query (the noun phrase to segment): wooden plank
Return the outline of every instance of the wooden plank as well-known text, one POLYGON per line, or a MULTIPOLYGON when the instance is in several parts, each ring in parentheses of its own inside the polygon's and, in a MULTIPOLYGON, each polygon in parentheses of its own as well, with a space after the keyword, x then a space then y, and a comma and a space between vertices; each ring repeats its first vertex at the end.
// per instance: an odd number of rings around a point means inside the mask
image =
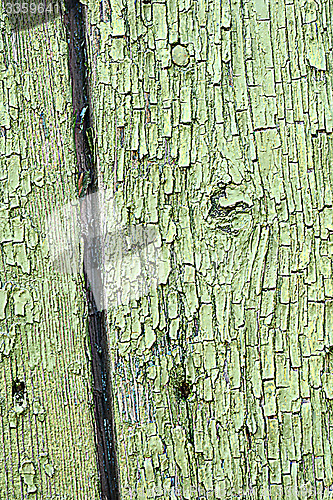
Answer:
POLYGON ((115 418, 122 498, 232 498, 236 495, 257 499, 327 497, 332 480, 331 468, 323 467, 324 460, 331 464, 332 444, 328 437, 323 448, 322 436, 332 410, 327 383, 329 372, 323 375, 323 359, 330 332, 325 332, 323 279, 326 259, 317 249, 331 241, 331 210, 329 162, 332 152, 331 122, 328 107, 332 76, 331 29, 326 14, 333 9, 331 0, 320 6, 315 2, 193 2, 185 0, 110 2, 85 0, 91 96, 100 192, 112 191, 112 203, 101 205, 102 217, 112 234, 112 209, 117 211, 124 227, 151 223, 160 234, 162 244, 157 257, 162 267, 145 275, 147 288, 132 294, 139 275, 134 253, 128 257, 133 269, 112 261, 106 271, 105 291, 115 297, 111 287, 114 276, 121 275, 118 298, 107 305, 110 369, 115 397, 115 418))
POLYGON ((1 304, 0 383, 1 405, 1 437, 0 498, 13 500, 26 498, 47 499, 100 499, 94 429, 92 380, 87 329, 87 308, 82 285, 83 272, 64 272, 51 258, 55 251, 59 255, 59 248, 49 249, 51 228, 48 219, 76 196, 75 153, 72 131, 72 99, 68 63, 68 50, 65 30, 61 17, 57 15, 47 23, 37 23, 15 32, 1 10, 0 78, 1 82, 0 145, 1 167, 1 304))

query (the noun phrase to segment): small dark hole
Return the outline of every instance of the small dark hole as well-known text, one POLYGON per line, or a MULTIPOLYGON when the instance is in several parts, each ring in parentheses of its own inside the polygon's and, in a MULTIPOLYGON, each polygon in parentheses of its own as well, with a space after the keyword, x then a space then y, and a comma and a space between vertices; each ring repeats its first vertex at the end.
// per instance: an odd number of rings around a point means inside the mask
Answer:
POLYGON ((22 396, 25 390, 25 385, 24 381, 21 381, 17 380, 13 382, 12 393, 13 397, 17 395, 22 396))
POLYGON ((187 399, 191 391, 190 385, 185 381, 183 381, 181 385, 180 385, 178 389, 180 394, 183 399, 187 399))
POLYGON ((252 445, 252 443, 251 434, 249 429, 247 425, 246 424, 245 429, 246 436, 248 443, 250 449, 252 445))

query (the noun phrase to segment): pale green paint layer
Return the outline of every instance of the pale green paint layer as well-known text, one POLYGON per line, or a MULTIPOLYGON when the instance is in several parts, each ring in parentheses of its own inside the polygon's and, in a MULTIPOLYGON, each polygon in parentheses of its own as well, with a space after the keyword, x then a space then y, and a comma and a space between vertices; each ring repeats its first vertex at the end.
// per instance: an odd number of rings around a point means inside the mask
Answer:
POLYGON ((0 230, 0 331, 0 498, 14 500, 25 498, 40 500, 97 500, 99 496, 97 465, 94 437, 91 372, 85 353, 87 316, 83 290, 83 280, 78 276, 62 275, 52 267, 45 242, 47 228, 46 217, 74 197, 76 192, 74 172, 75 159, 72 130, 71 93, 64 28, 60 19, 13 36, 1 12, 0 23, 0 230), (15 379, 25 383, 26 390, 22 393, 11 394, 15 379))
POLYGON ((326 350, 332 346, 332 185, 333 181, 332 106, 332 3, 294 0, 234 2, 199 0, 111 1, 111 22, 108 3, 86 0, 93 114, 96 133, 100 185, 115 189, 119 213, 131 224, 149 222, 157 225, 163 242, 165 276, 149 295, 109 312, 109 335, 122 499, 174 498, 229 499, 235 498, 280 499, 330 498, 332 482, 332 364, 326 350), (171 368, 181 364, 192 389, 187 401, 177 400, 176 385, 169 377, 171 368))

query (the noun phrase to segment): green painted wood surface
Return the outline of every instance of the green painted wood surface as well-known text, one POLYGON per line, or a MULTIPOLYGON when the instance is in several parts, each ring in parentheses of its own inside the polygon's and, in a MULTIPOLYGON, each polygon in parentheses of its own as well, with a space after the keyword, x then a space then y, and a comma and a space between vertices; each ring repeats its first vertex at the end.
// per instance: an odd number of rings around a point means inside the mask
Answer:
MULTIPOLYGON (((162 239, 162 263, 148 295, 135 291, 137 299, 108 307, 110 352, 122 499, 177 498, 328 499, 332 494, 332 357, 332 180, 332 2, 252 2, 164 1, 150 3, 114 0, 109 4, 87 0, 87 34, 91 77, 90 81, 100 188, 114 191, 114 202, 126 225, 154 223, 162 239), (191 393, 183 400, 184 375, 191 393)), ((73 174, 74 155, 70 121, 70 99, 64 35, 57 23, 52 36, 41 27, 18 37, 16 56, 4 57, 14 42, 3 36, 1 102, 3 175, 1 228, 3 268, 0 309, 5 342, 2 346, 2 434, 4 457, 0 472, 7 498, 21 498, 37 485, 36 498, 98 498, 91 412, 91 381, 84 355, 85 322, 82 282, 78 277, 59 275, 49 268, 40 219, 46 212, 75 197, 73 174), (15 376, 27 382, 27 409, 20 415, 24 402, 15 410, 11 390, 15 376), (49 74, 39 68, 47 58, 49 74)), ((104 220, 111 219, 111 203, 103 202, 104 220)), ((123 290, 133 278, 134 274, 128 273, 123 290)))
POLYGON ((87 359, 87 308, 85 304, 82 276, 60 273, 50 261, 47 236, 47 217, 76 195, 75 156, 73 142, 71 92, 68 68, 66 35, 60 18, 14 34, 5 16, 1 12, 0 23, 0 163, 0 282, 0 496, 1 500, 16 500, 26 498, 40 500, 99 499, 97 462, 94 438, 91 373, 87 359))
MULTIPOLYGON (((332 345, 332 126, 332 1, 259 1, 113 0, 109 3, 87 0, 87 37, 89 48, 91 93, 101 189, 114 189, 117 208, 126 224, 154 223, 161 236, 164 267, 148 295, 118 307, 109 306, 109 343, 114 394, 122 499, 172 498, 229 499, 234 498, 273 499, 331 498, 332 492, 332 366, 329 350, 332 345), (186 401, 178 396, 183 368, 191 391, 186 401)), ((106 220, 111 211, 104 204, 106 220)))

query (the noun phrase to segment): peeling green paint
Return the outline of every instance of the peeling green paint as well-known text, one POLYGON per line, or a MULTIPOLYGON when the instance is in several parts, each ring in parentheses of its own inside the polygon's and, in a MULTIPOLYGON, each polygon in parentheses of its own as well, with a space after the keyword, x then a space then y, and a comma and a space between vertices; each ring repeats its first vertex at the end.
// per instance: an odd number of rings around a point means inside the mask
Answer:
POLYGON ((109 61, 105 43, 100 53, 97 32, 105 32, 107 23, 98 16, 95 0, 87 2, 90 31, 88 41, 91 64, 92 100, 96 118, 100 180, 106 187, 116 186, 120 211, 126 207, 132 225, 147 220, 153 222, 161 233, 164 277, 149 293, 149 300, 137 299, 128 310, 109 311, 110 370, 115 374, 114 391, 120 376, 122 380, 116 423, 119 457, 125 453, 120 470, 123 498, 157 498, 233 498, 237 495, 256 499, 312 497, 329 498, 331 451, 330 437, 323 439, 331 412, 331 365, 324 361, 331 337, 331 200, 332 115, 329 104, 332 87, 330 40, 330 2, 232 2, 182 1, 117 3, 112 10, 123 13, 114 25, 126 38, 127 46, 122 46, 122 62, 116 58, 105 80, 109 61), (188 380, 193 386, 188 400, 179 402, 172 384, 168 384, 168 372, 182 360, 188 380), (169 451, 163 459, 144 447, 150 419, 158 423, 155 438, 169 451), (116 342, 115 317, 125 342, 125 349, 116 342), (135 431, 130 413, 140 407, 140 417, 135 431), (136 371, 146 363, 151 364, 146 377, 136 371), (190 451, 189 428, 194 434, 194 448, 190 451), (128 444, 137 438, 139 445, 134 449, 128 444), (158 177, 150 165, 159 165, 158 177))
POLYGON ((27 488, 27 493, 34 493, 37 491, 37 487, 34 482, 35 474, 36 474, 34 466, 32 462, 27 460, 26 460, 21 464, 20 469, 20 473, 27 488))
POLYGON ((1 40, 0 45, 0 303, 0 348, 2 439, 2 448, 0 474, 0 495, 15 500, 23 496, 39 499, 53 498, 60 494, 61 498, 99 499, 99 487, 91 401, 92 387, 90 367, 87 363, 84 347, 86 307, 79 277, 61 276, 50 264, 49 248, 44 244, 47 215, 76 196, 76 180, 73 175, 74 147, 70 122, 71 114, 71 93, 68 69, 66 33, 60 18, 13 34, 1 6, 0 19, 1 40), (78 374, 64 368, 75 361, 82 367, 78 374))
MULTIPOLYGON (((159 229, 162 243, 158 285, 153 283, 148 298, 139 297, 108 313, 110 369, 116 401, 116 427, 122 498, 186 498, 229 499, 241 496, 257 499, 300 498, 329 498, 332 484, 332 447, 329 420, 332 415, 332 265, 332 117, 331 2, 217 2, 213 1, 111 2, 111 11, 95 0, 87 0, 88 53, 100 185, 117 191, 117 210, 135 225, 149 222, 159 229), (190 397, 181 401, 168 376, 181 362, 191 389, 190 397)), ((0 289, 1 367, 10 374, 9 361, 21 359, 18 347, 26 337, 24 363, 35 383, 47 376, 48 399, 39 384, 38 402, 28 406, 22 414, 6 410, 8 428, 20 428, 29 413, 48 429, 58 425, 52 400, 55 387, 62 404, 56 406, 64 422, 74 421, 73 428, 57 426, 63 441, 86 424, 89 456, 93 456, 93 432, 88 409, 80 421, 73 402, 79 391, 84 402, 86 365, 73 341, 83 329, 83 300, 76 282, 47 272, 47 245, 42 246, 42 229, 37 217, 75 193, 70 122, 69 84, 65 60, 65 40, 61 30, 50 27, 51 55, 35 27, 29 66, 19 51, 20 71, 2 62, 0 112, 1 179, 6 182, 0 209, 0 236, 6 276, 0 289), (50 138, 45 143, 50 161, 43 156, 38 125, 34 114, 42 95, 53 97, 42 102, 50 138), (41 68, 46 59, 53 64, 51 92, 41 68), (71 378, 69 394, 63 389, 62 373, 71 378), (58 161, 55 143, 64 144, 58 161), (38 288, 38 298, 29 289, 32 284, 38 288), (33 211, 30 201, 40 204, 33 211)), ((36 457, 20 469, 25 489, 45 487, 45 476, 62 491, 72 486, 69 471, 56 450, 52 432, 45 431, 52 441, 50 462, 44 461, 41 478, 36 457)), ((97 498, 97 488, 91 487, 86 472, 74 498, 97 498)), ((87 460, 73 447, 80 458, 80 475, 85 469, 87 460)), ((60 444, 69 464, 72 457, 64 444, 60 444)), ((2 41, 0 55, 13 49, 2 41)))

